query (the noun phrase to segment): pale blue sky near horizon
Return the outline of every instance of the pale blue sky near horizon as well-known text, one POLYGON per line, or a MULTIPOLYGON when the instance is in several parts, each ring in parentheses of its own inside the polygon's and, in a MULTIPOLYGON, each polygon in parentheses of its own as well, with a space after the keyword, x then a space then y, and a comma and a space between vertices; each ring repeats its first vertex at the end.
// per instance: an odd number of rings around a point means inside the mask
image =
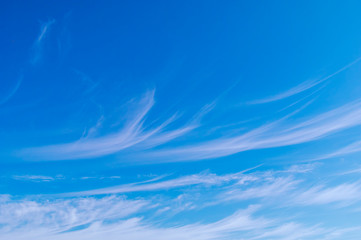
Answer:
POLYGON ((175 239, 358 239, 361 234, 361 162, 361 19, 360 15, 361 5, 358 1, 198 1, 13 1, 1 3, 0 76, 0 239, 28 240, 63 239, 175 239))

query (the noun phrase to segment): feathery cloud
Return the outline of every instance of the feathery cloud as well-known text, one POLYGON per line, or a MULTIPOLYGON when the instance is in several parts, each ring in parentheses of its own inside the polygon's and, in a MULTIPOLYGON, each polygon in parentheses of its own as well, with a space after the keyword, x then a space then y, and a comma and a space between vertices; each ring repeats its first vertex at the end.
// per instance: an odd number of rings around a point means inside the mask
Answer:
POLYGON ((77 159, 98 157, 115 153, 134 146, 141 143, 144 148, 155 146, 167 142, 188 132, 195 128, 195 126, 190 124, 178 129, 163 132, 164 128, 175 120, 175 115, 169 118, 154 128, 148 129, 144 126, 146 116, 154 104, 154 91, 149 91, 136 104, 134 112, 129 114, 129 119, 120 131, 99 137, 93 137, 89 136, 73 142, 25 149, 18 152, 18 155, 25 156, 38 160, 58 160, 77 159))
POLYGON ((0 105, 1 105, 7 102, 15 95, 19 88, 22 82, 23 78, 24 77, 20 76, 17 81, 15 86, 13 87, 9 93, 0 99, 0 105))
POLYGON ((271 218, 263 213, 263 205, 257 204, 249 204, 248 199, 259 198, 267 200, 267 209, 274 207, 280 209, 300 205, 310 206, 315 205, 322 205, 327 206, 334 203, 343 203, 343 206, 361 200, 360 190, 357 184, 342 184, 338 186, 317 185, 309 190, 301 184, 303 180, 297 180, 296 176, 301 177, 310 172, 298 170, 311 167, 307 164, 276 171, 258 171, 247 173, 248 169, 238 173, 222 175, 208 174, 191 175, 168 180, 157 181, 141 184, 127 185, 127 191, 107 191, 103 189, 71 196, 54 196, 44 195, 21 198, 4 195, 0 195, 0 235, 6 239, 23 240, 27 239, 84 240, 98 239, 105 236, 109 239, 117 239, 121 236, 127 239, 191 239, 202 240, 225 239, 323 239, 332 239, 347 238, 348 234, 356 234, 360 231, 360 227, 335 228, 325 227, 318 224, 304 224, 291 217, 284 218, 275 216, 271 218), (208 204, 212 197, 216 201, 222 195, 222 201, 218 201, 216 205, 231 201, 242 201, 249 206, 245 208, 239 208, 234 212, 212 221, 183 223, 177 223, 169 222, 169 211, 196 211, 201 208, 215 206, 208 204), (138 193, 134 199, 114 194, 132 191, 159 191, 159 195, 155 197, 145 197, 138 193), (204 187, 185 190, 178 196, 172 194, 167 190, 196 184, 204 187), (199 195, 199 198, 193 198, 194 203, 190 206, 188 201, 183 201, 182 197, 188 192, 190 196, 199 195), (208 196, 206 188, 213 186, 212 194, 208 196), (79 195, 96 195, 98 192, 105 196, 92 197, 79 195), (268 199, 279 196, 278 200, 273 202, 268 199), (236 196, 229 199, 225 196, 236 196))
POLYGON ((286 98, 293 96, 308 90, 322 83, 340 73, 346 70, 361 60, 361 57, 360 57, 333 73, 321 79, 317 80, 311 80, 303 82, 300 84, 290 89, 276 95, 248 102, 248 104, 261 104, 268 103, 285 99, 286 98))
POLYGON ((181 146, 170 149, 163 149, 151 151, 143 155, 157 159, 156 161, 175 161, 196 160, 213 158, 226 156, 249 150, 270 148, 294 145, 308 142, 318 140, 330 134, 349 128, 356 126, 361 124, 361 99, 353 102, 323 113, 301 120, 293 119, 292 121, 285 118, 266 124, 240 135, 232 137, 223 137, 216 139, 200 142, 190 145, 181 146))
POLYGON ((43 43, 49 32, 52 26, 55 22, 55 20, 53 19, 42 24, 41 27, 40 32, 33 45, 32 52, 32 56, 30 62, 34 65, 38 63, 41 60, 43 52, 43 43))

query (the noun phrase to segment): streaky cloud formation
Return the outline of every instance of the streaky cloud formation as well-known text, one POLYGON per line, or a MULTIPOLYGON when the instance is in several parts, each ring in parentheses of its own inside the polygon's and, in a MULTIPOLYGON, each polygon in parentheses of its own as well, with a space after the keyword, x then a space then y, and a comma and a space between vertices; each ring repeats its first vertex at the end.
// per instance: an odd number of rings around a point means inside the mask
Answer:
POLYGON ((54 18, 53 20, 49 20, 41 25, 40 33, 36 39, 33 44, 32 55, 31 59, 30 60, 31 64, 35 65, 36 64, 41 60, 43 53, 43 43, 47 36, 52 26, 55 22, 54 18))
POLYGON ((27 181, 41 182, 45 182, 54 181, 56 178, 49 176, 32 175, 28 175, 20 176, 16 175, 16 176, 11 177, 16 180, 27 181))
MULTIPOLYGON (((76 214, 69 212, 59 213, 62 215, 52 215, 51 222, 58 222, 52 229, 41 227, 47 213, 54 211, 60 205, 38 206, 32 210, 32 214, 40 214, 36 216, 41 222, 31 228, 28 225, 25 229, 21 229, 14 233, 2 232, 2 236, 16 240, 32 238, 41 239, 48 239, 48 237, 55 239, 97 239, 105 234, 112 239, 122 236, 122 238, 131 239, 182 239, 185 237, 191 239, 214 239, 218 237, 223 237, 235 232, 260 229, 264 228, 270 225, 266 219, 256 218, 252 217, 252 212, 255 212, 254 208, 247 209, 243 211, 239 211, 232 215, 217 222, 206 224, 193 224, 169 228, 163 228, 150 225, 135 217, 113 223, 107 223, 100 221, 106 217, 115 217, 109 210, 116 211, 126 210, 125 215, 138 207, 134 204, 135 208, 128 204, 119 204, 118 208, 108 209, 102 209, 109 200, 107 199, 98 200, 92 209, 84 205, 94 200, 84 200, 79 201, 80 206, 70 206, 67 211, 75 210, 76 214), (78 230, 72 230, 68 228, 76 223, 86 226, 78 230), (90 224, 92 219, 97 219, 97 222, 90 224), (97 211, 91 215, 91 210, 97 211), (25 230, 28 236, 23 236, 25 230)), ((25 217, 25 213, 19 216, 25 217)), ((25 210, 27 206, 23 203, 25 210)), ((58 203, 62 205, 67 203, 58 203)), ((14 210, 10 208, 9 212, 14 210)))
POLYGON ((140 4, 133 1, 54 1, 40 4, 4 4, 0 18, 3 25, 0 64, 1 93, 0 104, 0 240, 209 240, 359 240, 361 235, 361 96, 360 72, 361 26, 361 2, 353 1, 326 4, 318 1, 279 4, 269 1, 258 2, 254 1, 192 1, 192 5, 182 1, 144 1, 140 4))
POLYGON ((348 145, 337 150, 333 151, 330 153, 325 154, 315 158, 315 160, 325 159, 330 158, 336 157, 343 156, 354 153, 360 152, 361 150, 361 141, 356 141, 348 145))
POLYGON ((157 191, 178 188, 187 186, 200 185, 208 185, 206 186, 218 185, 226 182, 235 181, 241 182, 254 180, 248 176, 244 176, 243 171, 235 174, 229 174, 222 176, 218 176, 214 174, 198 174, 189 176, 181 177, 176 179, 161 181, 141 183, 136 183, 124 185, 117 186, 101 189, 97 189, 88 191, 71 193, 61 194, 63 196, 75 196, 98 195, 108 194, 123 193, 135 192, 150 191, 157 191))
POLYGON ((294 202, 303 205, 313 205, 332 204, 330 203, 339 204, 345 206, 355 203, 361 200, 361 191, 360 182, 355 182, 353 183, 346 183, 335 186, 327 187, 321 185, 313 187, 309 189, 295 197, 294 202))
POLYGON ((19 88, 22 82, 23 78, 22 76, 20 77, 19 77, 16 83, 16 84, 11 90, 8 94, 0 98, 0 105, 5 104, 7 102, 15 95, 19 88))
MULTIPOLYGON (((204 141, 199 141, 192 145, 182 145, 172 148, 153 149, 155 147, 168 143, 174 139, 187 134, 199 126, 198 120, 192 120, 180 128, 164 131, 166 127, 176 119, 175 114, 154 128, 148 129, 144 126, 145 118, 154 104, 154 91, 148 91, 136 105, 135 112, 119 132, 97 137, 85 137, 73 142, 40 147, 29 148, 18 151, 18 155, 29 159, 44 160, 67 160, 100 157, 116 153, 135 146, 134 150, 129 150, 131 155, 135 153, 138 162, 145 158, 158 162, 199 160, 226 156, 250 150, 280 147, 294 145, 318 140, 329 135, 361 124, 361 100, 357 100, 326 112, 300 119, 290 117, 298 113, 312 102, 312 101, 295 111, 277 120, 250 130, 237 136, 225 137, 204 141)), ((209 107, 205 107, 201 112, 197 119, 209 111, 209 107)))
POLYGON ((300 84, 286 91, 273 96, 261 99, 250 101, 249 100, 248 104, 261 104, 273 102, 285 99, 289 97, 293 96, 308 90, 320 84, 342 72, 353 66, 354 64, 358 63, 361 59, 361 57, 357 58, 357 59, 350 63, 333 73, 321 79, 317 80, 310 80, 303 82, 300 84))
POLYGON ((104 191, 94 192, 89 195, 101 193, 101 197, 89 196, 75 197, 40 195, 18 198, 8 195, 0 195, 0 235, 9 239, 21 240, 30 239, 96 239, 105 235, 111 239, 115 239, 120 236, 135 240, 144 239, 198 239, 202 240, 223 239, 337 239, 361 232, 361 225, 347 228, 328 228, 318 225, 306 225, 298 222, 295 217, 271 217, 260 214, 264 208, 288 209, 302 205, 324 207, 333 207, 332 203, 340 203, 339 207, 344 207, 351 203, 361 202, 360 190, 356 184, 342 184, 335 186, 329 186, 317 184, 317 177, 313 180, 317 185, 309 189, 302 183, 312 171, 311 165, 305 165, 296 165, 284 170, 270 171, 256 171, 246 170, 238 173, 219 176, 215 174, 200 174, 181 177, 170 180, 163 180, 159 183, 148 183, 141 189, 136 187, 131 191, 148 191, 155 190, 159 191, 158 197, 139 197, 132 199, 114 193, 123 193, 128 191, 104 191), (184 224, 169 224, 162 226, 151 221, 152 217, 147 214, 156 212, 155 217, 160 219, 155 221, 169 221, 169 211, 177 212, 180 208, 182 212, 196 211, 216 205, 224 204, 228 202, 242 202, 249 205, 217 220, 184 224), (258 204, 249 204, 250 199, 259 199, 258 204), (169 191, 178 191, 181 195, 174 195, 169 191), (212 186, 213 193, 209 194, 207 190, 212 186), (200 187, 192 188, 192 184, 200 184, 200 187), (287 184, 299 186, 289 188, 287 184), (236 198, 229 198, 225 196, 240 196, 236 198), (203 175, 205 180, 200 180, 203 175))
POLYGON ((150 91, 136 104, 137 106, 131 117, 125 125, 119 132, 100 137, 85 137, 74 142, 62 144, 40 147, 21 150, 19 153, 22 156, 27 156, 39 160, 55 160, 91 158, 112 154, 139 144, 142 144, 145 148, 156 146, 185 134, 195 128, 195 125, 188 125, 178 129, 165 132, 163 130, 166 126, 175 120, 175 116, 171 117, 156 127, 151 129, 145 129, 144 125, 145 117, 154 104, 154 91, 150 91))
POLYGON ((270 148, 294 145, 308 142, 318 140, 333 133, 356 126, 361 124, 361 101, 358 100, 315 116, 312 116, 307 119, 295 120, 292 121, 283 119, 264 125, 238 136, 226 138, 220 138, 204 142, 198 143, 193 146, 184 146, 172 149, 163 149, 148 152, 148 156, 165 161, 197 160, 227 156, 233 154, 249 150, 270 148))

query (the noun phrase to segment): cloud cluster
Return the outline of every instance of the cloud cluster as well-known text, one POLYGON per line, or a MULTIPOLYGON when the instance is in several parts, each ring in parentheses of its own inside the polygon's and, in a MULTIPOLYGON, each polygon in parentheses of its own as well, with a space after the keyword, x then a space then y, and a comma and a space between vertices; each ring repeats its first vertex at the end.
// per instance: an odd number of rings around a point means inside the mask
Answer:
POLYGON ((306 206, 320 206, 332 207, 332 203, 339 203, 338 207, 344 207, 361 201, 361 191, 357 183, 349 184, 340 184, 336 186, 319 185, 309 188, 302 182, 313 169, 308 166, 293 166, 288 169, 275 171, 258 171, 219 175, 208 173, 201 173, 196 175, 182 176, 168 180, 160 178, 152 182, 129 184, 108 189, 103 189, 75 194, 62 194, 55 196, 30 196, 21 198, 5 195, 0 196, 0 234, 7 239, 21 240, 30 239, 56 239, 60 240, 71 239, 85 239, 89 240, 102 238, 115 239, 123 238, 136 240, 143 239, 195 239, 200 240, 225 239, 338 239, 360 231, 360 226, 352 226, 345 228, 340 228, 321 226, 319 222, 305 224, 291 216, 274 215, 270 217, 266 214, 265 205, 269 209, 287 209, 301 205, 306 206), (213 208, 223 204, 242 202, 248 207, 239 207, 232 213, 211 221, 184 223, 177 223, 172 221, 172 216, 179 213, 196 212, 206 208, 211 213, 213 208), (159 191, 159 197, 142 195, 141 191, 159 191), (138 192, 135 198, 118 195, 131 192, 138 192), (212 194, 208 194, 208 188, 212 188, 212 194), (253 198, 259 200, 255 206, 253 198))
POLYGON ((180 128, 168 131, 164 131, 164 128, 175 120, 175 116, 171 117, 155 127, 148 129, 144 126, 144 122, 147 115, 154 104, 154 91, 149 91, 135 104, 132 106, 136 109, 128 115, 129 120, 125 124, 122 129, 117 132, 98 137, 85 137, 73 142, 33 148, 25 149, 18 152, 18 155, 38 160, 62 160, 71 159, 92 158, 112 154, 139 144, 144 148, 153 147, 164 143, 183 135, 196 127, 195 122, 194 121, 180 128))
POLYGON ((237 136, 219 138, 196 143, 192 145, 186 145, 169 149, 165 149, 150 151, 147 156, 163 161, 172 161, 195 160, 222 157, 249 150, 271 148, 294 145, 318 140, 333 133, 341 131, 361 124, 361 99, 323 113, 301 120, 284 118, 270 123, 265 124, 259 127, 237 136))
MULTIPOLYGON (((310 142, 321 139, 331 134, 360 125, 361 121, 361 99, 333 109, 307 118, 298 119, 294 117, 290 118, 295 112, 274 121, 249 130, 239 135, 228 137, 219 137, 212 139, 195 141, 195 143, 181 143, 171 148, 155 148, 159 146, 164 145, 181 136, 185 136, 200 125, 198 120, 189 121, 180 128, 167 129, 168 125, 175 121, 176 115, 172 116, 155 127, 145 126, 146 117, 154 104, 154 91, 149 91, 136 104, 135 110, 130 114, 128 120, 121 130, 98 137, 87 136, 73 142, 22 149, 17 152, 18 156, 34 160, 67 160, 98 157, 121 152, 127 149, 129 154, 133 156, 138 161, 147 162, 152 161, 159 162, 180 161, 197 160, 221 157, 249 150, 281 147, 310 142)), ((342 150, 344 152, 352 152, 358 150, 358 144, 342 150)), ((202 109, 197 118, 205 114, 210 109, 202 109)))

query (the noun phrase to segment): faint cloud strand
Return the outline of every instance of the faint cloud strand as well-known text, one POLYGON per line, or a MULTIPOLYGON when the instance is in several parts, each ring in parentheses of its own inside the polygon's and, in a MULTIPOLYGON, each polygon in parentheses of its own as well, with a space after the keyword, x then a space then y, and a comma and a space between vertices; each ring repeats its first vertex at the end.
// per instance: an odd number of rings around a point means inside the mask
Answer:
POLYGON ((156 127, 148 130, 144 125, 145 118, 148 113, 154 104, 154 91, 149 91, 136 104, 137 106, 133 114, 129 114, 130 119, 120 131, 118 132, 99 137, 94 137, 88 136, 77 141, 68 143, 30 148, 21 150, 16 153, 20 156, 30 158, 37 160, 62 160, 71 159, 92 158, 112 154, 139 144, 143 144, 143 148, 152 147, 167 142, 188 132, 195 128, 194 122, 181 128, 164 132, 164 128, 175 120, 175 116, 171 117, 156 127))
MULTIPOLYGON (((196 117, 181 127, 166 131, 167 126, 176 120, 175 114, 155 127, 151 128, 145 126, 145 119, 154 104, 154 91, 149 91, 135 104, 134 113, 128 114, 129 119, 121 130, 117 132, 98 137, 87 136, 76 141, 68 143, 29 148, 18 151, 16 155, 33 160, 58 160, 92 158, 112 154, 133 147, 128 153, 135 162, 159 162, 180 161, 199 160, 226 156, 249 150, 271 148, 294 145, 318 140, 330 134, 344 130, 361 124, 361 99, 323 113, 298 120, 293 116, 303 109, 309 103, 284 117, 250 130, 245 133, 230 137, 222 137, 199 141, 192 144, 179 144, 178 146, 158 149, 154 147, 167 143, 178 137, 183 136, 199 126, 199 118, 210 111, 211 107, 207 106, 200 111, 196 117)), ((358 145, 342 151, 356 151, 358 145)))
POLYGON ((41 60, 43 52, 43 43, 49 32, 52 26, 55 22, 55 20, 53 19, 42 24, 41 27, 39 36, 37 37, 33 45, 32 52, 32 56, 30 60, 31 64, 35 65, 36 64, 41 60))
POLYGON ((16 83, 16 84, 8 94, 0 100, 0 105, 1 105, 7 102, 8 101, 15 95, 19 88, 22 82, 23 78, 21 75, 16 83))
POLYGON ((144 154, 144 157, 151 157, 156 159, 160 162, 173 161, 199 160, 226 156, 245 151, 256 149, 261 149, 287 146, 304 143, 317 140, 327 135, 349 128, 356 126, 361 124, 361 99, 315 116, 310 117, 297 123, 297 120, 290 121, 284 118, 262 126, 240 135, 233 137, 225 137, 197 143, 193 145, 186 145, 168 149, 154 150, 144 154))
POLYGON ((269 97, 248 102, 248 104, 259 104, 268 103, 281 100, 295 95, 308 90, 322 83, 340 73, 346 70, 361 60, 361 57, 360 57, 333 73, 319 80, 312 80, 306 81, 302 83, 297 86, 276 95, 269 97))
POLYGON ((361 141, 356 141, 344 147, 330 153, 322 155, 314 159, 315 160, 325 159, 330 158, 337 157, 345 155, 354 153, 359 152, 361 151, 361 141))
POLYGON ((334 186, 316 184, 310 188, 305 185, 301 185, 302 180, 291 180, 298 174, 305 175, 304 171, 299 172, 299 169, 309 168, 309 165, 296 165, 284 170, 276 171, 258 171, 245 174, 247 170, 238 173, 222 175, 208 174, 196 174, 150 184, 148 187, 153 184, 152 191, 156 189, 160 190, 158 197, 143 198, 138 194, 134 200, 107 193, 103 196, 93 197, 59 196, 57 198, 47 195, 18 198, 7 195, 0 195, 0 234, 4 239, 21 240, 32 239, 45 240, 49 239, 58 240, 93 240, 106 238, 111 240, 121 238, 132 240, 151 239, 155 240, 182 239, 203 240, 226 239, 275 239, 280 240, 315 239, 348 239, 349 234, 357 234, 361 227, 321 227, 321 221, 314 224, 298 222, 294 216, 284 217, 282 213, 275 217, 270 218, 262 204, 250 204, 245 200, 253 198, 264 199, 268 209, 276 206, 277 212, 290 211, 290 207, 296 207, 300 205, 323 205, 329 207, 330 204, 338 203, 344 206, 361 200, 359 183, 348 184, 344 183, 334 186), (204 207, 204 200, 209 201, 209 196, 221 198, 216 204, 232 201, 242 201, 247 205, 214 220, 205 222, 172 223, 167 216, 167 212, 174 210, 190 211, 200 209, 183 198, 198 193, 200 198, 195 199, 204 207), (182 194, 177 196, 169 192, 168 187, 173 188, 199 182, 204 188, 183 189, 182 194), (236 198, 229 199, 225 197, 232 189, 236 198), (154 211, 161 216, 160 220, 148 216, 154 216, 154 211), (245 177, 249 177, 252 181, 239 183, 245 177), (213 186, 211 195, 207 194, 209 184, 213 186), (170 200, 159 197, 169 194, 170 200), (272 197, 278 197, 276 202, 269 201, 272 197), (297 182, 299 186, 295 188, 289 186, 297 182))

